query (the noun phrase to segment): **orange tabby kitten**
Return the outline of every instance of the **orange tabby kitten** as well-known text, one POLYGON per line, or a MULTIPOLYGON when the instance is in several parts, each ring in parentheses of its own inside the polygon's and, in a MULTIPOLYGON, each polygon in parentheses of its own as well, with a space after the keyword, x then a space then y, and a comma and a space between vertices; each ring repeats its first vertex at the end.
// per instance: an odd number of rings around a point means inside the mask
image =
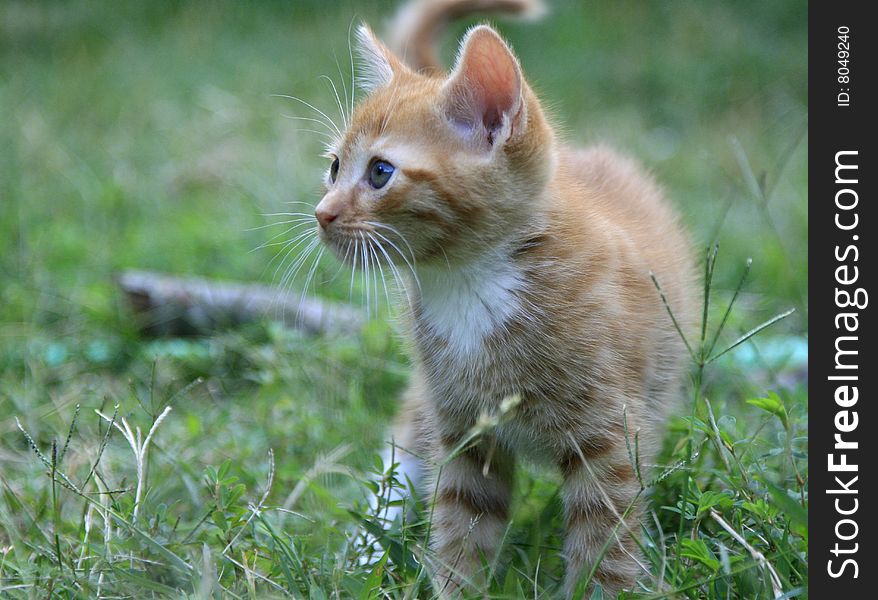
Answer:
POLYGON ((390 270, 413 272, 405 291, 410 303, 415 369, 394 440, 404 449, 400 468, 417 486, 436 491, 433 530, 438 586, 447 592, 478 581, 483 559, 493 559, 508 521, 515 455, 551 462, 563 474, 568 597, 593 567, 604 545, 610 545, 593 574, 609 598, 644 574, 634 539, 639 526, 637 510, 616 527, 641 488, 629 455, 636 431, 640 465, 652 462, 668 411, 678 395, 685 348, 649 276, 654 272, 680 324, 690 324, 694 306, 689 245, 677 219, 656 184, 634 162, 603 147, 578 150, 559 141, 510 48, 490 26, 476 26, 465 34, 454 69, 446 75, 434 57, 432 43, 442 25, 453 17, 492 7, 525 14, 538 6, 531 0, 446 0, 411 4, 396 22, 397 54, 384 45, 364 26, 357 31, 364 72, 357 75, 369 92, 353 113, 349 128, 335 145, 324 196, 316 209, 321 239, 338 257, 355 265, 380 259, 390 270), (503 400, 512 397, 521 399, 490 433, 443 466, 438 481, 430 466, 443 462, 484 414, 497 414, 503 400))

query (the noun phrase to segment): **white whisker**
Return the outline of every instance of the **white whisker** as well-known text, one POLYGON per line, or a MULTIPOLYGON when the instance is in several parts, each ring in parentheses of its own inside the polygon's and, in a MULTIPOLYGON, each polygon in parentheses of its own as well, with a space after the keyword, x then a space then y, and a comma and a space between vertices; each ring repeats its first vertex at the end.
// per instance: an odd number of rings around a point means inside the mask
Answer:
POLYGON ((348 242, 345 252, 341 259, 338 260, 339 264, 335 272, 331 278, 324 283, 328 284, 335 280, 345 266, 346 261, 347 257, 350 247, 350 242, 348 242))
POLYGON ((354 276, 356 272, 357 258, 358 244, 358 240, 355 238, 353 238, 354 248, 352 256, 352 262, 351 279, 349 289, 349 302, 353 302, 353 292, 354 276))
POLYGON ((301 103, 314 111, 326 119, 336 134, 340 137, 342 137, 342 133, 332 119, 322 111, 306 101, 291 95, 281 94, 271 94, 274 97, 284 98, 294 100, 301 103))
POLYGON ((411 256, 412 261, 416 266, 415 254, 411 246, 403 234, 397 229, 389 225, 377 222, 368 221, 366 223, 373 226, 378 228, 382 228, 391 232, 400 237, 400 238, 407 248, 411 256))
POLYGON ((376 230, 374 233, 393 248, 407 265, 418 288, 420 293, 421 288, 419 279, 413 265, 406 256, 395 243, 376 230))
POLYGON ((439 246, 439 247, 443 254, 449 273, 451 270, 451 266, 447 254, 442 246, 439 246))
MULTIPOLYGON (((269 247, 285 244, 291 240, 284 240, 277 242, 273 242, 273 240, 283 235, 285 235, 304 225, 304 223, 300 223, 282 232, 277 234, 262 244, 250 251, 250 253, 269 247)), ((304 232, 300 232, 296 235, 307 235, 311 231, 306 231, 304 232)))
POLYGON ((370 265, 367 259, 367 253, 365 237, 362 231, 359 234, 360 238, 363 242, 361 249, 361 253, 363 268, 363 289, 366 307, 367 320, 371 317, 370 306, 371 302, 370 283, 370 265))
MULTIPOLYGON (((280 290, 277 307, 279 309, 284 307, 284 303, 280 301, 286 299, 289 292, 287 288, 288 284, 292 282, 295 276, 308 257, 319 244, 319 240, 315 238, 307 245, 303 251, 299 253, 286 270, 280 282, 277 284, 280 290)), ((277 274, 291 254, 295 249, 295 247, 288 250, 282 262, 278 266, 273 277, 273 281, 277 279, 277 274)), ((299 246, 306 240, 302 240, 295 246, 299 246)))
POLYGON ((305 259, 316 248, 320 241, 316 238, 311 241, 299 255, 293 260, 281 279, 279 286, 282 291, 292 282, 305 259))
POLYGON ((329 82, 332 89, 341 118, 345 129, 347 129, 349 126, 346 113, 339 96, 338 91, 333 81, 329 76, 325 75, 320 75, 320 78, 324 79, 329 82))
MULTIPOLYGON (((259 251, 258 250, 272 247, 276 246, 287 245, 291 240, 281 240, 281 241, 270 243, 265 243, 254 249, 249 252, 259 251)), ((294 239, 300 239, 314 233, 310 231, 300 232, 298 236, 301 236, 294 239)))
MULTIPOLYGON (((308 253, 313 251, 313 250, 319 243, 318 239, 314 238, 302 247, 298 255, 292 260, 290 264, 285 270, 280 280, 279 284, 282 289, 294 278, 301 262, 308 253)), ((303 243, 301 242, 297 246, 303 243)))
POLYGON ((299 216, 312 219, 315 219, 314 215, 309 213, 293 212, 279 212, 275 213, 264 213, 259 216, 265 217, 288 216, 299 216))
POLYGON ((378 270, 375 263, 376 263, 375 253, 370 239, 367 243, 367 248, 370 259, 370 263, 372 266, 373 290, 373 294, 375 302, 375 311, 377 315, 380 307, 380 301, 378 281, 378 270))
POLYGON ((310 231, 307 231, 288 241, 267 264, 266 268, 270 267, 277 257, 283 255, 283 258, 273 273, 272 280, 276 279, 278 273, 281 269, 289 256, 293 252, 308 239, 308 234, 314 233, 310 231))
MULTIPOLYGON (((345 107, 352 104, 349 99, 348 94, 346 79, 341 69, 337 54, 333 49, 333 54, 335 61, 337 69, 343 89, 345 103, 345 107)), ((352 116, 353 112, 351 107, 350 113, 349 111, 348 116, 347 122, 350 124, 352 121, 352 116)))
POLYGON ((272 227, 294 223, 312 222, 316 222, 316 220, 313 216, 308 218, 303 217, 299 218, 265 224, 263 225, 245 229, 245 231, 255 231, 272 227))
POLYGON ((390 101, 389 100, 388 105, 379 130, 382 135, 385 132, 398 100, 399 94, 398 92, 399 88, 394 88, 390 101))
MULTIPOLYGON (((365 233, 369 239, 369 249, 373 256, 377 267, 379 271, 379 275, 385 294, 385 298, 388 305, 391 305, 391 300, 389 296, 386 280, 380 258, 375 250, 375 246, 377 243, 369 231, 365 233)), ((376 293, 376 304, 377 302, 377 291, 376 293)))
POLYGON ((413 304, 407 287, 404 280, 398 270, 396 266, 383 246, 383 245, 376 241, 376 246, 384 256, 398 286, 401 287, 405 295, 410 310, 413 310, 413 304))
POLYGON ((302 311, 306 297, 307 291, 317 269, 321 258, 326 249, 326 246, 321 246, 316 258, 314 259, 303 286, 297 311, 299 319, 305 319, 302 311))
POLYGON ((371 277, 371 282, 372 300, 374 300, 373 309, 376 317, 379 311, 378 281, 377 280, 377 270, 374 264, 373 253, 371 246, 371 242, 367 239, 364 239, 364 247, 369 261, 371 277))
MULTIPOLYGON (((308 247, 308 249, 300 255, 285 276, 285 280, 281 287, 282 297, 286 300, 290 295, 293 290, 293 284, 298 273, 319 246, 315 244, 308 247)), ((297 317, 299 316, 300 312, 297 308, 297 317)), ((284 308, 286 308, 286 303, 284 303, 284 308)))
POLYGON ((337 139, 338 138, 330 134, 324 132, 311 129, 298 128, 292 131, 297 133, 301 132, 312 133, 316 135, 320 136, 328 140, 332 143, 336 143, 337 139))
MULTIPOLYGON (((322 120, 311 117, 305 117, 297 115, 292 115, 282 114, 281 117, 293 120, 297 120, 316 123, 322 125, 327 128, 329 135, 337 133, 335 131, 329 124, 322 120)), ((333 135, 333 140, 336 137, 333 135)))
POLYGON ((286 204, 298 204, 309 207, 311 209, 315 208, 314 207, 313 203, 310 203, 302 201, 287 201, 283 203, 286 204))
POLYGON ((351 83, 350 112, 353 116, 356 86, 355 66, 351 41, 351 35, 354 21, 353 16, 349 25, 348 38, 348 44, 351 72, 351 83))

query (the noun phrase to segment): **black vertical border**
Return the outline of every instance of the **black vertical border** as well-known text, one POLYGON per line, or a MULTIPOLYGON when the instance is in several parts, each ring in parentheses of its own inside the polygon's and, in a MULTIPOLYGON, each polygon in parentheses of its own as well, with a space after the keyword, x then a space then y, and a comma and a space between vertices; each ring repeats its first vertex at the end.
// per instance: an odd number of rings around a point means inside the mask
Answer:
MULTIPOLYGON (((859 287, 878 293, 874 286, 876 225, 874 205, 876 201, 875 123, 878 106, 871 81, 876 77, 876 43, 878 22, 865 14, 872 3, 847 1, 811 1, 809 7, 809 332, 809 597, 815 600, 878 598, 878 563, 875 552, 878 475, 874 466, 878 458, 878 421, 875 390, 878 366, 871 348, 876 342, 872 302, 878 302, 878 297, 870 297, 866 309, 838 308, 835 301, 836 269, 843 263, 836 260, 836 248, 841 254, 851 243, 859 248, 859 261, 844 261, 858 267, 858 281, 847 289, 859 287), (836 404, 834 394, 840 382, 827 379, 835 373, 836 339, 838 335, 857 335, 856 358, 858 381, 859 401, 847 410, 857 411, 858 425, 854 432, 844 434, 844 439, 858 442, 859 448, 847 451, 847 462, 858 465, 858 480, 850 486, 850 473, 829 473, 827 455, 844 452, 834 449, 837 411, 844 409, 836 404), (853 187, 858 195, 856 230, 843 231, 836 226, 835 194, 842 188, 853 187), (854 186, 835 184, 836 152, 857 151, 858 181, 854 186), (849 27, 850 58, 850 83, 839 82, 838 28, 849 27), (855 334, 836 329, 835 317, 839 312, 858 312, 859 328, 855 334), (857 521, 856 538, 846 541, 837 539, 836 526, 844 517, 857 521), (858 568, 848 564, 840 577, 833 578, 828 572, 830 559, 836 572, 846 557, 855 560, 858 568), (843 495, 826 492, 840 487, 834 478, 838 476, 858 493, 843 495), (840 497, 842 509, 850 509, 857 498, 858 510, 848 518, 838 513, 834 502, 840 497), (838 106, 838 95, 845 87, 850 95, 850 106, 838 106), (856 549, 855 553, 834 555, 837 542, 842 549, 856 549)), ((841 526, 841 534, 848 537, 855 529, 849 522, 841 526)))

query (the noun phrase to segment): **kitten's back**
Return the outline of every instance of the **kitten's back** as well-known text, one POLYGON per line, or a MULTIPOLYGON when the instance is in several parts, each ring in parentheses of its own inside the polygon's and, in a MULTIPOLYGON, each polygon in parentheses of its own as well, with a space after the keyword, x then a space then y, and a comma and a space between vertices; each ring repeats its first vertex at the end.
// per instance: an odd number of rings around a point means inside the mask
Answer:
POLYGON ((693 268, 691 244, 677 215, 661 188, 643 167, 634 160, 602 145, 586 148, 560 147, 558 154, 559 165, 550 187, 550 227, 560 233, 553 246, 544 250, 549 254, 563 257, 570 274, 571 293, 588 295, 590 301, 619 308, 627 322, 615 330, 627 333, 630 338, 615 340, 622 347, 637 337, 636 325, 641 324, 646 332, 661 332, 662 337, 649 352, 675 358, 675 365, 666 368, 678 373, 686 352, 679 334, 668 322, 667 307, 660 301, 650 275, 654 275, 678 324, 687 335, 693 331, 695 319, 695 272, 693 268))
MULTIPOLYGON (((560 152, 560 166, 555 184, 560 210, 571 212, 565 216, 582 222, 584 234, 589 236, 608 235, 623 239, 621 247, 630 247, 633 251, 630 258, 655 275, 673 310, 677 312, 684 330, 690 330, 693 308, 690 301, 694 284, 691 245, 677 214, 672 208, 661 188, 644 168, 634 160, 615 151, 604 144, 586 148, 563 147, 560 152)), ((591 247, 595 239, 582 241, 591 247)))

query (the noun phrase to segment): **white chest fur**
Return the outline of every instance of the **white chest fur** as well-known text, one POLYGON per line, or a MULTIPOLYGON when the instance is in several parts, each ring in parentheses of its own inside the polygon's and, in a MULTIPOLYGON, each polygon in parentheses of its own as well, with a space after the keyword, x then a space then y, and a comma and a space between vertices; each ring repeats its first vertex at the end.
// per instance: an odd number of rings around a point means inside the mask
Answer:
POLYGON ((421 312, 418 325, 444 341, 448 352, 454 356, 464 358, 480 349, 484 340, 498 329, 503 327, 506 321, 522 309, 520 295, 525 285, 521 272, 507 255, 491 255, 461 267, 438 266, 420 272, 421 296, 421 312))

